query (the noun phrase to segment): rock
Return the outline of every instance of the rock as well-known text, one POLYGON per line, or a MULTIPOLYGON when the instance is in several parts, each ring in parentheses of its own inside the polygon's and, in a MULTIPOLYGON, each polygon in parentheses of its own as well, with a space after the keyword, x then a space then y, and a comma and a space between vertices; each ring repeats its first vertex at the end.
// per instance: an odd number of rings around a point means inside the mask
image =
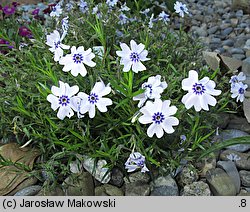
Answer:
POLYGON ((226 174, 226 172, 219 168, 214 169, 210 170, 209 170, 206 175, 206 178, 212 192, 214 196, 235 196, 236 194, 236 189, 233 182, 230 177, 226 174))
POLYGON ((250 57, 250 50, 249 48, 246 52, 246 57, 250 57))
POLYGON ((95 196, 103 196, 104 193, 109 196, 124 196, 124 194, 122 190, 121 189, 109 184, 104 184, 104 185, 96 187, 95 190, 95 196))
POLYGON ((125 196, 148 196, 150 193, 150 185, 146 184, 142 184, 141 182, 134 182, 130 183, 126 183, 125 186, 125 196))
MULTIPOLYGON (((236 13, 237 18, 238 17, 242 17, 243 15, 243 10, 238 10, 236 13)), ((234 2, 238 1, 239 0, 234 0, 234 2)), ((235 4, 234 7, 236 6, 235 4)))
POLYGON ((216 33, 218 31, 219 27, 218 26, 214 26, 212 27, 207 30, 207 31, 209 35, 212 34, 216 33))
POLYGON ((109 183, 118 187, 121 187, 123 185, 124 181, 123 179, 124 175, 119 169, 115 167, 115 168, 112 169, 111 178, 111 179, 109 183))
POLYGON ((126 177, 124 177, 125 184, 126 183, 139 182, 147 184, 145 183, 148 183, 150 181, 150 177, 147 173, 143 173, 139 171, 129 174, 128 178, 126 177))
POLYGON ((65 194, 62 189, 61 187, 57 186, 56 187, 52 186, 45 186, 45 188, 44 186, 36 196, 65 196, 65 194))
POLYGON ((239 19, 237 18, 233 18, 231 19, 230 20, 231 24, 234 28, 235 27, 238 25, 239 19))
MULTIPOLYGON (((247 121, 246 118, 239 117, 235 115, 230 115, 230 119, 229 123, 227 127, 229 129, 236 129, 241 130, 245 132, 250 133, 250 125, 247 121)), ((250 105, 249 106, 250 108, 250 105)))
POLYGON ((196 163, 195 166, 199 169, 199 173, 200 177, 204 177, 206 176, 206 172, 211 169, 215 169, 216 167, 216 157, 214 153, 212 153, 208 156, 207 156, 201 160, 202 161, 196 163))
POLYGON ((34 196, 40 191, 42 187, 38 185, 33 185, 35 186, 30 186, 23 189, 17 192, 14 196, 34 196))
POLYGON ((68 177, 65 180, 62 185, 64 191, 67 196, 93 196, 94 194, 94 185, 92 177, 88 172, 82 172, 81 174, 77 174, 73 173, 68 177))
POLYGON ((194 182, 191 184, 185 186, 183 192, 181 196, 211 196, 211 192, 209 187, 208 184, 202 181, 197 181, 199 182, 194 182))
POLYGON ((243 54, 232 54, 232 57, 238 60, 244 60, 245 59, 245 55, 243 54))
POLYGON ((93 175, 95 179, 102 183, 107 183, 109 182, 111 178, 111 174, 108 168, 103 167, 108 164, 107 163, 105 160, 98 160, 97 163, 96 163, 94 158, 91 158, 84 156, 83 166, 89 173, 93 175))
POLYGON ((235 9, 243 9, 236 12, 236 16, 238 12, 238 16, 240 14, 242 17, 243 15, 243 11, 249 14, 250 14, 250 0, 232 0, 232 8, 235 9))
POLYGON ((151 183, 151 192, 150 196, 179 196, 179 192, 177 184, 175 180, 169 175, 165 176, 162 176, 158 177, 155 181, 151 183))
POLYGON ((177 175, 177 179, 178 185, 182 186, 183 188, 186 185, 188 185, 198 180, 198 173, 194 166, 191 164, 189 164, 189 165, 183 168, 181 172, 177 175))
POLYGON ((244 61, 243 59, 242 70, 247 76, 250 76, 250 57, 246 58, 244 61))
POLYGON ((233 28, 231 27, 227 27, 229 28, 224 29, 221 34, 223 35, 221 36, 226 36, 230 34, 233 30, 233 28))
POLYGON ((245 54, 245 51, 243 49, 239 48, 233 48, 228 51, 232 54, 245 54))
POLYGON ((250 196, 250 192, 245 191, 247 190, 241 189, 240 193, 236 196, 250 196))
POLYGON ((248 39, 245 44, 244 48, 248 50, 250 50, 250 39, 248 39))
POLYGON ((250 187, 250 171, 243 170, 242 169, 239 173, 241 180, 242 185, 248 187, 250 187))
POLYGON ((190 30, 192 31, 200 37, 206 37, 207 35, 207 33, 206 26, 201 27, 193 26, 192 26, 190 30))
MULTIPOLYGON (((250 99, 249 98, 245 98, 243 102, 243 106, 244 114, 247 119, 248 123, 250 123, 250 108, 249 110, 250 106, 250 99)), ((249 84, 248 87, 250 87, 249 84)))
POLYGON ((223 169, 228 175, 232 180, 234 183, 236 190, 237 193, 239 193, 241 184, 240 177, 238 171, 234 162, 230 161, 218 161, 217 163, 217 167, 223 169))
POLYGON ((248 160, 248 158, 250 155, 250 153, 242 153, 232 150, 224 150, 220 155, 220 159, 223 160, 227 161, 229 160, 233 161, 238 169, 241 169, 250 170, 250 157, 248 160))
POLYGON ((226 40, 222 42, 222 46, 227 46, 231 47, 234 46, 234 41, 230 39, 229 39, 227 40, 226 40))
POLYGON ((221 43, 221 39, 219 38, 212 38, 210 42, 212 44, 220 44, 221 43))
MULTIPOLYGON (((225 130, 221 132, 222 142, 224 142, 230 139, 235 138, 246 136, 250 135, 249 134, 245 132, 239 130, 233 129, 229 130, 225 130)), ((244 152, 250 149, 250 144, 237 144, 235 145, 234 145, 226 147, 228 149, 234 150, 238 152, 244 152)))

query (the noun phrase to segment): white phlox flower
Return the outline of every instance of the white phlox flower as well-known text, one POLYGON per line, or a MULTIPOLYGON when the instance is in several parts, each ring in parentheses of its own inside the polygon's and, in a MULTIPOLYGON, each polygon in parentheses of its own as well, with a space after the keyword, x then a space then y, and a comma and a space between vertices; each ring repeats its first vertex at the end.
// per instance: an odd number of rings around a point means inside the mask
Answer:
POLYGON ((150 9, 148 8, 142 11, 140 11, 140 13, 146 16, 148 16, 148 14, 150 11, 150 9))
POLYGON ((236 98, 236 102, 241 101, 239 102, 243 102, 245 97, 245 92, 248 87, 248 85, 246 84, 241 83, 243 82, 238 82, 240 83, 235 83, 233 87, 231 87, 231 91, 232 95, 231 96, 232 98, 236 98))
POLYGON ((83 0, 80 0, 79 7, 80 11, 83 13, 85 13, 89 10, 87 2, 83 0))
POLYGON ((150 18, 149 23, 148 25, 150 29, 153 28, 154 16, 154 14, 152 14, 150 18))
POLYGON ((78 93, 78 96, 81 100, 79 111, 82 115, 86 113, 87 112, 89 113, 89 117, 92 118, 96 115, 95 108, 96 106, 100 112, 107 112, 107 106, 112 105, 112 100, 108 98, 104 98, 103 96, 107 95, 111 92, 111 88, 109 85, 109 83, 106 87, 103 81, 99 81, 101 82, 96 82, 92 90, 89 95, 85 93, 81 92, 78 93))
POLYGON ((232 89, 235 85, 235 84, 243 81, 246 80, 246 75, 242 72, 241 72, 237 75, 233 75, 230 80, 229 83, 231 83, 231 87, 232 89))
POLYGON ((61 4, 56 4, 58 5, 53 6, 52 10, 50 14, 51 17, 59 17, 62 13, 62 9, 60 5, 61 4))
POLYGON ((119 0, 106 0, 106 4, 110 7, 112 7, 116 6, 116 5, 118 1, 119 0))
POLYGON ((131 68, 132 66, 132 71, 136 73, 137 73, 140 71, 146 70, 146 67, 140 62, 142 61, 146 61, 150 59, 148 57, 147 59, 148 51, 144 49, 145 47, 145 45, 141 43, 138 46, 134 40, 131 40, 130 43, 131 50, 126 43, 122 43, 120 44, 122 51, 116 51, 116 54, 121 57, 120 64, 123 65, 124 65, 123 72, 128 72, 131 68))
POLYGON ((97 5, 93 8, 92 13, 93 14, 94 14, 98 17, 96 18, 101 18, 102 16, 101 11, 99 9, 98 5, 97 5))
POLYGON ((129 22, 129 18, 124 14, 122 13, 117 17, 119 18, 119 22, 118 23, 122 25, 128 23, 129 22))
POLYGON ((159 16, 159 20, 161 20, 165 23, 169 22, 170 21, 169 16, 170 15, 166 14, 163 10, 159 15, 158 18, 159 16))
POLYGON ((189 71, 189 77, 185 79, 182 80, 182 89, 189 92, 187 94, 183 96, 182 100, 181 100, 187 109, 190 109, 193 105, 196 111, 200 111, 202 109, 208 111, 209 109, 208 105, 215 106, 217 102, 215 98, 212 96, 217 96, 221 94, 221 90, 216 90, 214 89, 216 85, 214 81, 211 80, 207 77, 202 78, 204 79, 198 80, 198 74, 196 71, 193 70, 189 71))
POLYGON ((50 51, 54 53, 54 59, 56 62, 60 60, 59 59, 63 56, 63 49, 69 49, 70 47, 70 46, 62 44, 62 39, 59 32, 56 30, 55 29, 52 33, 46 36, 47 38, 46 44, 52 48, 49 48, 50 51))
POLYGON ((171 116, 173 115, 177 112, 177 108, 174 106, 170 106, 170 100, 166 100, 162 102, 162 100, 161 99, 157 99, 153 102, 151 101, 147 101, 145 106, 140 109, 140 111, 143 115, 138 119, 140 123, 145 124, 151 124, 147 130, 147 135, 152 138, 155 133, 158 138, 160 138, 164 135, 164 131, 169 134, 173 133, 175 131, 173 127, 173 126, 177 126, 179 124, 179 120, 175 117, 171 116))
POLYGON ((184 4, 178 1, 176 1, 176 3, 174 5, 175 12, 177 13, 182 17, 184 17, 184 13, 189 14, 186 4, 184 4))
POLYGON ((47 96, 47 100, 51 103, 51 107, 54 111, 58 109, 59 108, 57 115, 58 118, 62 120, 66 117, 70 118, 71 117, 74 115, 74 111, 77 111, 77 107, 75 106, 74 102, 77 102, 79 98, 77 96, 73 96, 79 91, 79 87, 77 85, 70 87, 69 84, 59 81, 59 87, 53 86, 52 86, 51 90, 52 94, 50 94, 47 96))
POLYGON ((152 76, 148 78, 148 81, 142 84, 142 89, 144 89, 146 90, 142 93, 134 97, 133 98, 134 101, 138 101, 139 99, 138 107, 141 107, 147 100, 148 99, 157 99, 161 98, 161 94, 163 93, 164 89, 168 88, 167 87, 167 83, 165 81, 161 82, 161 76, 159 75, 155 75, 157 76, 152 76))
POLYGON ((121 4, 121 8, 118 10, 123 12, 124 11, 130 11, 130 9, 131 8, 127 7, 126 2, 122 5, 121 4))
POLYGON ((83 46, 81 46, 77 48, 74 46, 72 47, 71 48, 71 54, 68 54, 63 57, 59 60, 59 64, 64 65, 63 69, 61 69, 65 72, 71 71, 71 74, 76 77, 79 74, 84 77, 87 73, 87 71, 84 65, 85 64, 88 66, 93 67, 97 64, 91 60, 95 57, 95 56, 94 52, 93 54, 91 48, 85 51, 83 46))
POLYGON ((69 23, 68 18, 69 18, 67 15, 66 17, 62 19, 61 24, 63 33, 61 39, 62 41, 64 39, 68 32, 69 26, 68 21, 69 23))
POLYGON ((142 171, 143 173, 149 171, 147 167, 146 168, 145 160, 145 156, 141 155, 141 153, 137 152, 132 152, 127 160, 125 164, 125 169, 128 169, 127 172, 132 172, 138 169, 141 169, 141 173, 142 171))

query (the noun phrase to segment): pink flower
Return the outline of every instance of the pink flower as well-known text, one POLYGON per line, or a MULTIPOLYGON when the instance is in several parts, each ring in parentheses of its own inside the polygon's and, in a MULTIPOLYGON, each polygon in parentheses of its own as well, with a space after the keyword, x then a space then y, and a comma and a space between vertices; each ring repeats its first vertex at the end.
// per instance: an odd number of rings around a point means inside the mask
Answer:
POLYGON ((26 37, 31 38, 32 36, 32 31, 31 33, 30 29, 25 26, 21 26, 19 29, 19 35, 23 37, 26 37))
POLYGON ((3 7, 3 10, 4 14, 9 15, 10 15, 14 14, 16 9, 15 8, 14 6, 11 7, 7 5, 3 7))

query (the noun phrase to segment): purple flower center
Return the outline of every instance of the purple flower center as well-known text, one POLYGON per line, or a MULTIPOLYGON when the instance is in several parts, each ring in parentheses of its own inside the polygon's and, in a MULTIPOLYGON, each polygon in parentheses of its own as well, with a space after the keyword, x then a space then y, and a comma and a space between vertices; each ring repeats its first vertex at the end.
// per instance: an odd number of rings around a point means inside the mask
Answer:
POLYGON ((238 90, 239 94, 244 94, 245 90, 242 88, 241 88, 238 90))
POLYGON ((182 6, 180 6, 180 10, 184 11, 184 7, 182 6))
POLYGON ((54 42, 55 48, 57 49, 59 47, 60 43, 60 41, 56 42, 54 42))
POLYGON ((204 86, 200 83, 198 83, 200 84, 196 83, 192 86, 194 87, 192 88, 195 94, 198 95, 202 95, 205 91, 206 90, 204 86))
POLYGON ((79 62, 80 64, 83 60, 83 58, 82 54, 77 53, 79 54, 74 54, 73 57, 73 61, 78 64, 79 62))
POLYGON ((138 160, 136 163, 137 166, 142 167, 143 167, 145 162, 142 158, 142 160, 138 160))
POLYGON ((93 93, 91 93, 88 97, 88 101, 92 104, 98 103, 97 102, 99 99, 97 94, 93 93))
POLYGON ((62 95, 59 99, 59 104, 63 106, 68 106, 66 105, 70 103, 70 100, 68 96, 64 95, 62 95))
POLYGON ((158 113, 154 113, 153 117, 152 115, 152 120, 157 124, 158 124, 162 123, 164 119, 165 119, 163 114, 160 112, 156 112, 158 113))
POLYGON ((139 55, 135 52, 132 52, 130 56, 131 61, 134 62, 138 62, 140 58, 139 59, 139 55))
POLYGON ((148 87, 150 95, 152 94, 152 85, 151 84, 147 84, 142 88, 146 88, 147 89, 148 87))

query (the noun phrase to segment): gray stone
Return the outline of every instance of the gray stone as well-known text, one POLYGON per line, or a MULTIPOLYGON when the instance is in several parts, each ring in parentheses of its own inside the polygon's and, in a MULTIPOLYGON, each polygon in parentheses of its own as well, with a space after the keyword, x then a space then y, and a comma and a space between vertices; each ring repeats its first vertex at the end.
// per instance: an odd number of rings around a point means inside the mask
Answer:
POLYGON ((203 27, 192 26, 190 30, 192 31, 200 37, 206 37, 207 35, 207 31, 205 26, 203 27))
POLYGON ((108 183, 110 181, 111 177, 111 173, 108 168, 105 167, 106 164, 107 166, 107 162, 104 160, 98 160, 96 164, 96 162, 94 158, 86 157, 88 156, 82 156, 84 157, 83 166, 89 173, 93 175, 95 179, 102 183, 108 183))
POLYGON ((94 185, 92 177, 90 173, 86 172, 82 172, 81 174, 77 174, 73 173, 67 178, 65 180, 62 185, 64 191, 67 197, 68 196, 93 196, 94 194, 94 185))
POLYGON ((238 169, 250 170, 250 153, 246 154, 248 153, 243 153, 241 154, 240 155, 241 159, 236 161, 235 162, 236 165, 238 169))
MULTIPOLYGON (((249 98, 245 98, 243 102, 243 106, 244 114, 247 119, 248 123, 250 123, 250 108, 249 110, 250 106, 250 99, 249 98)), ((250 87, 249 83, 248 86, 249 87, 250 87)))
POLYGON ((244 48, 248 50, 250 50, 250 39, 248 39, 245 44, 244 48))
POLYGON ((48 185, 46 186, 44 186, 39 192, 36 196, 65 196, 65 194, 61 187, 57 186, 56 187, 48 185))
POLYGON ((124 178, 125 183, 139 182, 144 183, 148 183, 150 181, 150 177, 147 173, 143 173, 139 171, 137 172, 132 173, 127 177, 129 178, 125 177, 124 178))
POLYGON ((169 175, 165 176, 162 176, 158 177, 155 181, 151 183, 151 192, 150 196, 179 196, 179 192, 177 184, 175 180, 169 175))
POLYGON ((241 189, 240 193, 236 196, 250 196, 250 192, 247 191, 243 189, 241 189))
MULTIPOLYGON (((237 18, 238 17, 242 17, 243 15, 243 10, 238 10, 236 13, 237 18)), ((239 0, 237 0, 235 1, 235 0, 234 1, 236 2, 237 1, 239 0)))
POLYGON ((243 170, 242 169, 239 173, 241 180, 242 185, 248 187, 250 187, 250 171, 243 170))
MULTIPOLYGON (((225 130, 221 132, 222 142, 224 142, 228 140, 233 138, 237 138, 245 136, 248 136, 249 134, 245 132, 239 130, 233 129, 229 129, 231 130, 225 130)), ((235 144, 237 145, 232 145, 225 148, 233 150, 240 152, 244 152, 250 149, 250 144, 235 144)))
POLYGON ((17 192, 14 196, 34 196, 40 191, 42 187, 38 185, 33 185, 35 186, 30 186, 23 189, 17 192))
POLYGON ((212 27, 207 30, 207 31, 209 35, 212 34, 216 33, 218 31, 219 27, 218 26, 214 26, 212 27))
POLYGON ((184 188, 181 196, 211 196, 211 192, 208 184, 202 181, 197 181, 199 182, 194 182, 191 184, 185 186, 184 188))
POLYGON ((234 46, 234 41, 230 39, 229 39, 227 40, 226 40, 222 42, 222 46, 227 46, 231 47, 234 46))
POLYGON ((234 162, 230 161, 218 161, 217 163, 217 167, 221 168, 222 169, 227 173, 234 183, 234 184, 236 188, 236 192, 239 193, 240 189, 241 181, 240 182, 240 177, 238 171, 234 162))
POLYGON ((118 168, 113 168, 112 171, 111 175, 111 179, 109 183, 118 187, 121 187, 123 185, 124 181, 123 179, 124 175, 118 168))
POLYGON ((112 196, 124 196, 124 195, 123 191, 119 188, 118 188, 115 186, 108 184, 104 184, 104 185, 96 187, 95 190, 95 196, 107 196, 105 195, 112 196))
POLYGON ((250 124, 248 123, 246 118, 239 117, 235 115, 230 115, 230 121, 227 127, 229 129, 236 129, 241 130, 245 132, 250 133, 250 124))
POLYGON ((233 182, 230 177, 226 174, 226 172, 219 168, 214 169, 210 170, 209 170, 206 175, 206 178, 212 192, 214 196, 235 196, 236 194, 236 189, 233 182))
POLYGON ((238 60, 244 60, 246 58, 244 54, 232 54, 232 57, 238 60))
POLYGON ((242 70, 247 76, 250 76, 250 57, 246 58, 244 61, 243 59, 242 70))
POLYGON ((134 183, 129 183, 125 184, 125 196, 149 196, 150 192, 150 185, 146 184, 141 184, 141 182, 132 182, 134 183))
POLYGON ((233 48, 228 51, 232 54, 245 54, 245 51, 243 49, 239 48, 233 48))
POLYGON ((224 36, 226 36, 230 34, 233 30, 233 28, 231 27, 227 27, 229 28, 224 29, 221 34, 224 36))
POLYGON ((210 43, 213 44, 220 44, 221 43, 221 39, 219 38, 214 37, 214 38, 211 39, 210 43))
POLYGON ((186 185, 190 184, 198 180, 198 173, 194 166, 191 164, 189 164, 189 165, 183 168, 181 172, 177 175, 177 181, 178 185, 182 186, 183 188, 186 185))

